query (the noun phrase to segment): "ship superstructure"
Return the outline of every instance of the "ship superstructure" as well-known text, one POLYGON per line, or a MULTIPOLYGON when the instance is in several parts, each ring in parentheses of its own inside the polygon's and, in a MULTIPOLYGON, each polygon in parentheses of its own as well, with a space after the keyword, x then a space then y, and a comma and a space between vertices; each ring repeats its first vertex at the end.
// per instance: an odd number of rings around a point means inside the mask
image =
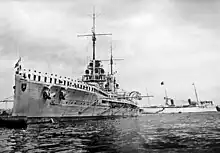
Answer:
POLYGON ((62 117, 105 116, 137 116, 139 112, 139 109, 137 101, 142 99, 140 93, 136 91, 128 92, 121 92, 121 91, 112 70, 113 58, 111 53, 110 61, 111 71, 110 73, 106 73, 101 60, 96 59, 95 52, 96 35, 112 35, 110 34, 95 34, 95 15, 93 12, 93 27, 92 34, 86 35, 78 35, 81 36, 91 36, 93 44, 93 59, 89 62, 81 79, 77 80, 68 77, 64 77, 53 74, 39 72, 21 67, 21 57, 16 64, 14 96, 13 116, 42 117, 62 117))

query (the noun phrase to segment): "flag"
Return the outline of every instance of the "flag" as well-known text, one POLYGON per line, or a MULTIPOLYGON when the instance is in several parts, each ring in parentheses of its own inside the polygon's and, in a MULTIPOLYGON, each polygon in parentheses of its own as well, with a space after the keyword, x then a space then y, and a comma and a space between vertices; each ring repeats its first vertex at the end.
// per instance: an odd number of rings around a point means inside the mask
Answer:
POLYGON ((164 82, 162 80, 161 85, 164 85, 164 82))
POLYGON ((19 65, 21 61, 21 56, 15 65, 14 69, 15 67, 16 69, 19 65))

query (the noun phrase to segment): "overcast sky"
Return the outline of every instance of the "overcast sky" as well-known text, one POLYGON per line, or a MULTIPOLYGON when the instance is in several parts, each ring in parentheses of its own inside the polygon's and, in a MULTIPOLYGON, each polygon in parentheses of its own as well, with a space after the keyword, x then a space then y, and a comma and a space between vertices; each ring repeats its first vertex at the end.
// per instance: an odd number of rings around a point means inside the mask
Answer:
MULTIPOLYGON (((101 36, 97 38, 97 58, 102 59, 108 59, 110 51, 110 43, 113 42, 113 52, 115 58, 123 58, 123 61, 116 61, 114 70, 118 72, 116 76, 120 87, 128 91, 136 90, 140 91, 142 95, 146 95, 146 90, 155 97, 151 99, 151 104, 164 104, 164 88, 166 88, 169 96, 179 100, 195 99, 192 83, 196 84, 200 100, 213 100, 216 104, 220 104, 220 43, 218 43, 220 38, 220 1, 214 0, 120 0, 116 1, 108 0, 33 0, 29 1, 25 0, 0 0, 0 7, 0 100, 13 94, 12 88, 14 81, 14 73, 13 66, 20 55, 25 67, 36 69, 43 72, 50 72, 65 76, 70 76, 76 78, 81 76, 85 69, 87 62, 92 56, 92 47, 91 38, 78 38, 77 34, 91 34, 92 22, 91 16, 94 5, 98 16, 96 22, 96 29, 97 33, 112 33, 112 36, 101 36), (164 81, 164 86, 159 85, 161 81, 164 81)), ((147 104, 147 99, 143 99, 139 104, 143 105, 147 104)), ((107 70, 109 70, 109 63, 103 63, 107 70)))

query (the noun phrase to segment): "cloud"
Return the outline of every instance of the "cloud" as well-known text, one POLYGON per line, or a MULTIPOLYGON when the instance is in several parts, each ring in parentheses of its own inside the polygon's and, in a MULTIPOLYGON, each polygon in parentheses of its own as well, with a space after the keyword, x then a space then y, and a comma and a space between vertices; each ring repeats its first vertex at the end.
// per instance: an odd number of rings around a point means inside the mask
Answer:
POLYGON ((219 29, 220 21, 218 20, 217 20, 220 16, 220 10, 219 12, 220 2, 217 0, 209 0, 211 1, 203 0, 198 1, 196 0, 187 0, 183 1, 170 1, 173 3, 175 7, 179 18, 182 18, 182 20, 186 20, 186 21, 199 27, 199 28, 203 28, 208 29, 214 32, 217 30, 219 33, 219 29))

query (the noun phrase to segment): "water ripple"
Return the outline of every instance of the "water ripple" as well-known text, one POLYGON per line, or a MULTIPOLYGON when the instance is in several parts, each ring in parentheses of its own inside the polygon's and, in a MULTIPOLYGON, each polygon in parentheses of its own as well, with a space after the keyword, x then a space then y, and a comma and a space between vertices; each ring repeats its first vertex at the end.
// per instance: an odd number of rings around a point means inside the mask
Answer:
POLYGON ((183 113, 181 114, 158 114, 150 115, 134 118, 126 118, 102 120, 91 120, 80 122, 80 121, 51 124, 47 124, 29 125, 26 130, 0 129, 0 151, 6 153, 16 152, 39 153, 55 152, 64 153, 76 152, 77 153, 122 153, 167 152, 220 152, 220 117, 219 113, 183 113))

